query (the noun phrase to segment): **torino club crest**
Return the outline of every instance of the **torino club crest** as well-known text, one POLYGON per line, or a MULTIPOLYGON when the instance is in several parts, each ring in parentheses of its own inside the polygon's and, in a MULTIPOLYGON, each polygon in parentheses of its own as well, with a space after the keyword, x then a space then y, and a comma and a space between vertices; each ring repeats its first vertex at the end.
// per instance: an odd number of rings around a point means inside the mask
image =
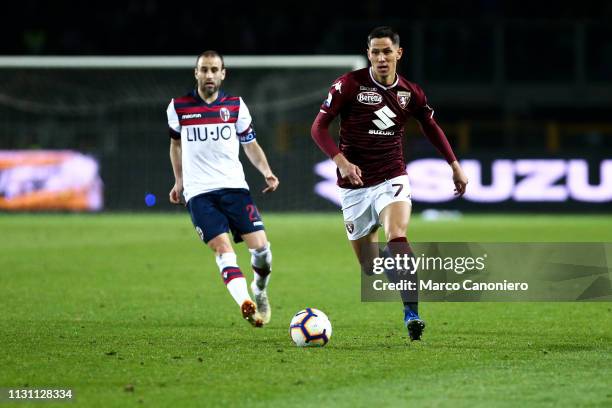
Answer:
POLYGON ((405 109, 409 102, 411 97, 411 92, 409 91, 398 91, 397 94, 397 99, 402 109, 405 109))
POLYGON ((226 122, 230 119, 230 113, 228 109, 224 107, 223 106, 220 110, 220 116, 223 121, 226 122))

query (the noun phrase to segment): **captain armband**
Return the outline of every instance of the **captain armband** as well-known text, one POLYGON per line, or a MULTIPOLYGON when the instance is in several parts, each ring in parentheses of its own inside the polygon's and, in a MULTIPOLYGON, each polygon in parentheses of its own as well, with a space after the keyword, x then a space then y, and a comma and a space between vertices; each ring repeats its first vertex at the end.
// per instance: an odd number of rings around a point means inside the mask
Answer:
POLYGON ((249 143, 255 140, 256 138, 256 133, 252 127, 249 127, 246 131, 238 135, 240 143, 243 144, 249 143))

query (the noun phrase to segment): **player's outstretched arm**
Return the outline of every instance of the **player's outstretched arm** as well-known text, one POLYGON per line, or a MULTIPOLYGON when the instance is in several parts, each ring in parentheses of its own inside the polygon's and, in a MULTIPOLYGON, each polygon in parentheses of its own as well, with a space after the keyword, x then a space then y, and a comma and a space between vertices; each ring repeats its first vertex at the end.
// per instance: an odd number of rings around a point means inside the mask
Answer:
POLYGON ((183 189, 182 166, 182 154, 181 139, 171 139, 170 150, 170 158, 175 178, 175 183, 169 194, 169 199, 171 203, 176 204, 183 204, 183 195, 182 197, 183 189))
POLYGON ((279 181, 272 171, 267 160, 265 153, 256 140, 248 143, 242 144, 242 146, 249 160, 258 171, 264 176, 267 186, 267 187, 262 190, 263 193, 272 192, 278 188, 279 181))

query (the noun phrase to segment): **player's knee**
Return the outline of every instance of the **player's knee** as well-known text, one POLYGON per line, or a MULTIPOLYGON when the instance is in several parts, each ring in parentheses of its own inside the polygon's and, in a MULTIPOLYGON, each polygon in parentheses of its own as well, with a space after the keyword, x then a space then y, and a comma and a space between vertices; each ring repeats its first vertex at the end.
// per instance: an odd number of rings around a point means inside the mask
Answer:
POLYGON ((219 255, 224 253, 233 252, 233 249, 231 245, 227 240, 220 237, 217 237, 209 241, 208 246, 214 251, 216 255, 219 255))
POLYGON ((226 253, 233 253, 233 247, 232 249, 231 245, 227 245, 221 244, 223 245, 219 245, 212 248, 216 255, 218 255, 226 253))
POLYGON ((262 231, 258 231, 256 232, 248 235, 251 235, 247 238, 249 239, 245 239, 250 249, 264 250, 268 243, 266 234, 262 231))

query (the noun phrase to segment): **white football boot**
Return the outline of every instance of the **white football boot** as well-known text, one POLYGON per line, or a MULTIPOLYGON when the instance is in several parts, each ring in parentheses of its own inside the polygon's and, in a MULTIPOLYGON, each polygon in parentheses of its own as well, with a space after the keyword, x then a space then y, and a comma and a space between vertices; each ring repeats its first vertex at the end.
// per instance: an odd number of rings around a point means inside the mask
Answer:
POLYGON ((269 301, 267 294, 266 289, 259 289, 254 279, 251 284, 251 289, 254 296, 257 307, 258 313, 264 324, 269 324, 271 317, 271 309, 269 301))

